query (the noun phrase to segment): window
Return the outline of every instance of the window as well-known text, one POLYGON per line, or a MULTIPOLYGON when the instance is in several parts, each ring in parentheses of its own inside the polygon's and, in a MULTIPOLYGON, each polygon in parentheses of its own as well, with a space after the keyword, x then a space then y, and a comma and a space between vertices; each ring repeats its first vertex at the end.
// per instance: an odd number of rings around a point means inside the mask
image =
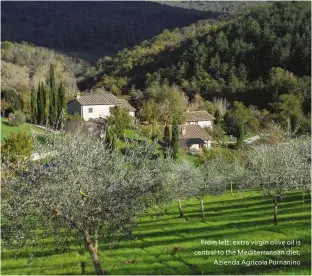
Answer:
POLYGON ((93 113, 93 108, 89 108, 88 111, 88 113, 93 113))

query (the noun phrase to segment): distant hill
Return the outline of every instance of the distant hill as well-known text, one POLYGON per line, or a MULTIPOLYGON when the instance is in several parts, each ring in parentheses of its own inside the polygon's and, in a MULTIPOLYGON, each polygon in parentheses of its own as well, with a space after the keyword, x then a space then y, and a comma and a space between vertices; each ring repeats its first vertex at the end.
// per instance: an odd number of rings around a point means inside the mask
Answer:
POLYGON ((81 2, 75 1, 61 2, 52 1, 48 2, 6 1, 1 1, 2 41, 20 42, 24 41, 56 50, 72 56, 77 56, 92 61, 102 56, 114 54, 118 51, 132 46, 152 37, 165 29, 185 26, 202 19, 216 19, 224 13, 210 10, 200 11, 168 6, 153 2, 98 2, 81 2))
POLYGON ((177 7, 186 9, 190 9, 202 11, 210 11, 228 14, 232 14, 234 13, 243 11, 246 7, 254 5, 258 5, 266 2, 252 1, 203 1, 190 0, 186 1, 154 1, 164 5, 168 5, 173 7, 177 7))

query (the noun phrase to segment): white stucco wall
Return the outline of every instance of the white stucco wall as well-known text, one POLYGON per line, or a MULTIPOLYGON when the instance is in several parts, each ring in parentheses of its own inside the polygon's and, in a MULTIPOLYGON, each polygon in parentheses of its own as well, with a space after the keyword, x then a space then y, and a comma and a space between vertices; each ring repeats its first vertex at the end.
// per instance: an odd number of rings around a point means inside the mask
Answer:
MULTIPOLYGON (((200 145, 198 144, 193 144, 189 147, 190 151, 191 149, 194 150, 200 150, 200 145)), ((212 141, 208 140, 206 141, 205 142, 204 147, 209 148, 211 148, 211 142, 212 141)))
POLYGON ((114 105, 85 105, 87 106, 82 106, 82 112, 81 116, 87 121, 90 119, 102 117, 102 118, 106 118, 109 114, 109 109, 110 107, 114 107, 114 105), (92 113, 89 113, 89 108, 93 108, 92 113))
POLYGON ((205 141, 205 147, 207 148, 211 148, 211 141, 209 140, 207 141, 205 141))
POLYGON ((193 125, 200 125, 202 127, 208 127, 212 128, 213 126, 213 121, 189 121, 188 124, 193 125))
POLYGON ((198 125, 200 125, 202 127, 208 127, 212 128, 213 124, 213 122, 211 121, 198 121, 198 125))
POLYGON ((199 144, 193 144, 188 148, 190 149, 199 150, 199 144))

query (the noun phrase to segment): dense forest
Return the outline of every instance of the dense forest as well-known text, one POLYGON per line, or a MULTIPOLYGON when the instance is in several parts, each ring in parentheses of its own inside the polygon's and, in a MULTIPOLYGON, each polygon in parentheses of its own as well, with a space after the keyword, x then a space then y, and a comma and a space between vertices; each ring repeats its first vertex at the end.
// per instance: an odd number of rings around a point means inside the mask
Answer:
POLYGON ((67 54, 78 56, 93 61, 100 56, 111 55, 122 49, 131 47, 146 39, 150 38, 165 29, 171 29, 178 27, 186 26, 201 19, 216 19, 221 15, 227 12, 205 10, 207 11, 189 10, 176 7, 172 7, 153 2, 118 2, 113 1, 57 2, 53 1, 49 2, 24 2, 1 1, 2 15, 1 21, 2 25, 2 41, 6 40, 18 42, 24 41, 57 50, 67 54))
POLYGON ((192 0, 188 1, 157 1, 158 3, 175 7, 198 10, 203 11, 212 11, 232 14, 233 13, 241 12, 243 9, 251 5, 257 5, 260 3, 257 1, 197 1, 192 0))
POLYGON ((133 91, 138 90, 147 91, 152 85, 173 84, 178 85, 191 99, 197 92, 209 101, 214 97, 225 97, 232 101, 237 100, 242 101, 247 105, 253 105, 274 111, 274 106, 283 94, 295 94, 301 99, 305 115, 310 111, 310 89, 311 83, 310 72, 311 68, 310 64, 311 56, 310 3, 304 2, 280 2, 256 6, 249 9, 243 14, 215 23, 200 21, 187 27, 170 31, 164 30, 161 34, 130 49, 121 51, 112 59, 107 57, 101 60, 99 67, 102 71, 95 77, 79 84, 81 88, 90 88, 89 86, 103 87, 114 92, 134 95, 132 104, 141 105, 135 102, 138 97, 133 91))

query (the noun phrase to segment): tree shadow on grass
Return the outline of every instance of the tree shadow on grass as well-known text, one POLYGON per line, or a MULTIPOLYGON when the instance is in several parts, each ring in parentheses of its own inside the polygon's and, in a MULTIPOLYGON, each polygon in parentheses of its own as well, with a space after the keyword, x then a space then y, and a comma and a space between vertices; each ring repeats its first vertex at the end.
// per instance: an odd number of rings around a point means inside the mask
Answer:
POLYGON ((34 260, 34 264, 30 266, 25 265, 25 266, 19 265, 21 266, 16 266, 8 268, 8 266, 5 266, 5 269, 1 268, 1 275, 16 275, 15 271, 18 269, 24 270, 32 270, 30 271, 32 272, 27 274, 36 275, 42 275, 42 270, 44 269, 48 274, 45 275, 51 275, 49 274, 56 271, 54 270, 60 269, 64 269, 68 268, 73 269, 73 267, 77 267, 76 271, 69 272, 62 275, 77 275, 77 271, 82 271, 78 268, 80 268, 80 263, 79 261, 75 262, 72 262, 64 264, 60 264, 46 265, 46 263, 43 267, 42 264, 36 264, 36 260, 34 260))
MULTIPOLYGON (((124 248, 130 249, 131 248, 144 248, 151 247, 159 245, 167 245, 175 243, 184 243, 189 242, 196 241, 200 242, 201 239, 221 239, 224 237, 233 237, 244 234, 251 235, 252 231, 266 230, 269 231, 271 230, 266 228, 271 225, 273 227, 273 220, 259 220, 255 221, 247 221, 235 223, 228 223, 220 224, 216 226, 209 226, 197 228, 180 229, 160 231, 149 233, 136 233, 135 236, 138 239, 144 242, 139 244, 134 244, 124 245, 124 248), (149 239, 157 239, 165 236, 166 237, 170 236, 177 237, 176 239, 158 240, 154 240, 143 241, 149 239), (186 233, 192 233, 193 237, 180 236, 186 233), (220 234, 220 229, 223 231, 220 234)), ((299 219, 292 221, 293 227, 288 225, 288 230, 291 228, 298 228, 298 224, 302 222, 307 220, 310 216, 306 215, 299 219)), ((282 218, 279 223, 283 226, 284 221, 282 218)), ((273 229, 280 229, 279 225, 273 229)))
MULTIPOLYGON (((226 210, 226 212, 220 212, 219 208, 211 210, 207 208, 205 208, 205 213, 207 217, 218 217, 223 218, 234 219, 246 217, 252 217, 262 215, 272 215, 273 217, 273 208, 274 206, 272 202, 271 204, 267 204, 267 207, 257 207, 253 205, 253 207, 246 207, 245 210, 240 209, 236 210, 236 208, 234 209, 226 210), (236 215, 235 214, 241 214, 239 215, 234 216, 236 215)), ((292 209, 290 208, 294 206, 294 204, 290 202, 288 203, 284 203, 279 206, 280 215, 285 215, 292 209)), ((198 210, 194 212, 189 212, 185 211, 184 214, 186 217, 191 218, 201 217, 200 205, 198 205, 198 210)), ((296 210, 296 214, 307 211, 309 211, 306 206, 299 205, 296 210)), ((291 212, 288 213, 292 214, 291 212)))

